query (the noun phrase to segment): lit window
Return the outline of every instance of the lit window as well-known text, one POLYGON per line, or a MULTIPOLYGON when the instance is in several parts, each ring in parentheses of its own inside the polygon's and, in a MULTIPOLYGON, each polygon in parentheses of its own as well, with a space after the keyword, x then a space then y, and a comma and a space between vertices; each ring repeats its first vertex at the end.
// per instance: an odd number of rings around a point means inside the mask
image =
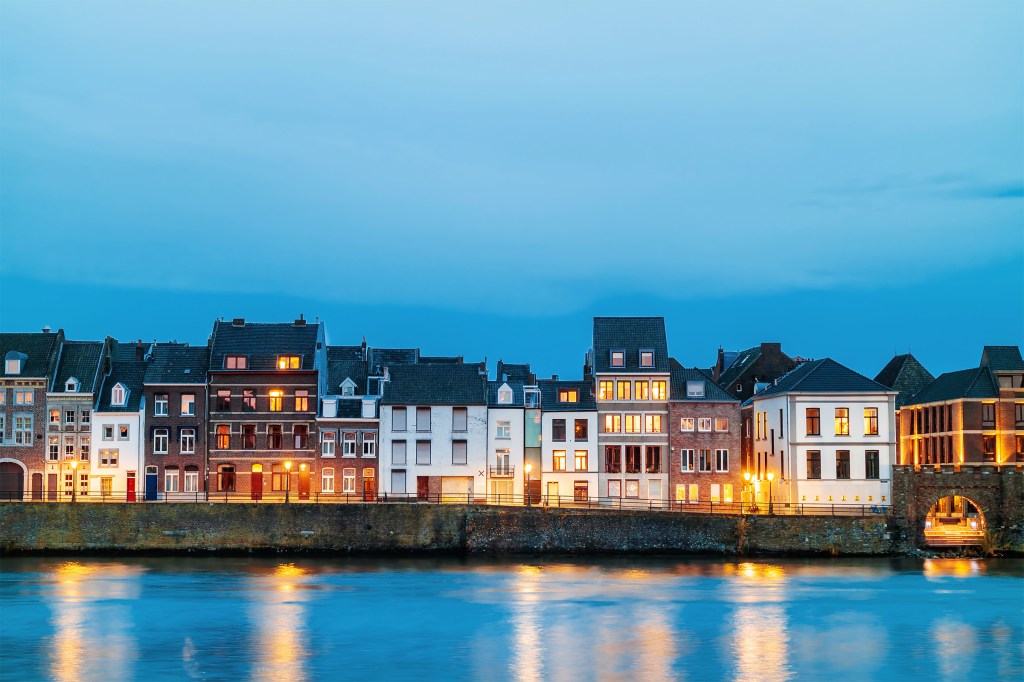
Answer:
POLYGON ((216 448, 223 450, 229 449, 230 445, 230 425, 218 425, 216 428, 216 448))
POLYGON ((118 440, 129 440, 129 433, 130 433, 128 425, 118 425, 118 440))
POLYGON ((507 389, 503 389, 498 391, 498 404, 508 404, 512 403, 512 391, 507 389))
POLYGON ((849 435, 849 408, 835 408, 835 435, 849 435))
POLYGON ((300 389, 295 391, 295 411, 298 412, 308 411, 308 390, 304 390, 300 389))
POLYGON ((574 389, 560 389, 558 392, 558 401, 568 403, 578 403, 578 390, 574 389))
POLYGON ((645 433, 662 433, 662 419, 661 415, 645 415, 645 433))
POLYGON ((300 369, 300 357, 293 355, 284 355, 278 357, 277 368, 280 370, 300 369))
POLYGON ((625 433, 641 433, 642 429, 641 414, 625 414, 625 433))
POLYGON ((618 433, 621 429, 621 415, 615 414, 606 414, 604 417, 604 433, 618 433))
POLYGON ((717 417, 715 420, 715 431, 721 432, 725 432, 729 431, 729 422, 728 418, 717 417))
POLYGON ((195 394, 182 394, 181 399, 181 416, 195 416, 195 394))
POLYGON ((49 412, 49 424, 59 424, 60 420, 60 409, 51 409, 49 412))
POLYGON ((712 419, 703 417, 697 419, 697 430, 700 432, 710 432, 712 429, 712 419))
POLYGON ((864 417, 865 435, 878 435, 878 408, 872 407, 868 408, 864 408, 864 417))
POLYGON ((566 463, 566 450, 554 450, 552 454, 553 456, 553 471, 565 471, 566 463))
POLYGON ((225 369, 238 370, 242 370, 247 369, 247 357, 242 355, 229 355, 225 357, 225 369))
POLYGON ((649 382, 645 381, 635 381, 635 387, 634 398, 637 400, 648 400, 649 396, 649 382))
POLYGON ((667 385, 665 381, 651 381, 651 400, 662 401, 667 399, 667 385))
POLYGON ((14 389, 14 404, 19 406, 22 405, 30 405, 34 404, 34 392, 30 389, 14 389))
POLYGON ((609 380, 603 380, 599 382, 599 400, 610 400, 614 399, 614 382, 609 380))
POLYGON ((617 384, 617 400, 631 400, 631 382, 627 381, 619 381, 617 384))
POLYGON ((579 441, 588 441, 589 423, 587 419, 574 419, 574 440, 579 441))
POLYGON ((270 412, 280 412, 283 408, 283 399, 284 391, 280 389, 273 389, 269 391, 270 407, 270 412))
POLYGON ((354 494, 356 491, 356 472, 355 468, 343 468, 343 479, 342 494, 354 494))
POLYGON ((680 430, 684 432, 693 432, 695 429, 695 418, 681 418, 680 423, 680 430))
POLYGON ((335 493, 334 468, 329 467, 322 469, 322 492, 327 493, 335 493))
POLYGON ((588 450, 575 450, 574 457, 575 460, 574 465, 576 471, 584 471, 588 470, 588 450))

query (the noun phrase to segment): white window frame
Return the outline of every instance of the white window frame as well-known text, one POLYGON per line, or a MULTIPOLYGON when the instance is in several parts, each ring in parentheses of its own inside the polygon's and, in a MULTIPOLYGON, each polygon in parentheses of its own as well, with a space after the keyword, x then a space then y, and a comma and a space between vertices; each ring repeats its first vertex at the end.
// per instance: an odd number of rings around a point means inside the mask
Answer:
POLYGON ((184 484, 183 488, 183 492, 190 493, 194 493, 199 492, 199 470, 191 470, 185 469, 183 479, 184 484))
POLYGON ((684 417, 680 419, 680 432, 695 432, 695 418, 691 417, 684 417))
POLYGON ((707 433, 712 432, 713 422, 712 418, 708 417, 701 417, 697 419, 697 431, 707 433))
POLYGON ((153 435, 153 450, 154 454, 168 454, 169 448, 169 428, 159 428, 154 430, 153 435))
POLYGON ((715 449, 715 469, 719 472, 729 472, 729 449, 715 449), (722 465, 724 461, 724 468, 722 465))
POLYGON ((110 424, 104 424, 101 428, 101 439, 105 441, 115 441, 115 432, 114 425, 110 424))
POLYGON ((125 386, 118 382, 111 390, 111 404, 114 406, 124 406, 127 401, 128 392, 125 386))
POLYGON ((180 444, 180 454, 195 454, 196 436, 196 428, 182 428, 179 436, 180 444))
POLYGON ((496 427, 496 439, 511 439, 511 420, 498 420, 496 427))
POLYGON ((362 451, 363 457, 375 458, 376 454, 376 433, 372 432, 362 432, 362 451))
POLYGON ((355 431, 342 432, 342 442, 343 446, 342 453, 343 457, 356 457, 356 439, 357 435, 355 431))
POLYGON ((181 475, 179 468, 165 467, 164 493, 176 493, 180 492, 181 475))
POLYGON ((725 417, 714 417, 714 430, 717 432, 729 432, 729 418, 725 417), (720 427, 724 421, 724 427, 720 427))
POLYGON ((344 468, 342 471, 342 494, 356 494, 356 469, 352 467, 350 468, 344 468))
POLYGON ((327 467, 322 469, 322 474, 321 491, 324 493, 335 493, 335 472, 333 467, 327 467))
POLYGON ((323 457, 331 458, 335 457, 336 445, 336 432, 332 431, 325 431, 321 433, 321 453, 323 457))
POLYGON ((76 413, 74 409, 64 409, 64 425, 74 425, 76 422, 76 413))
POLYGON ((14 445, 21 446, 31 446, 32 442, 34 427, 34 415, 14 414, 13 433, 12 433, 14 445))
POLYGON ((195 394, 181 394, 181 416, 195 416, 195 394))
POLYGON ((154 416, 168 416, 169 412, 169 398, 168 394, 158 394, 154 396, 154 416))
POLYGON ((713 452, 711 449, 703 448, 698 450, 697 461, 698 473, 712 473, 714 464, 713 457, 713 452))
POLYGON ((680 449, 680 469, 682 473, 693 473, 695 470, 695 460, 694 462, 695 453, 694 449, 680 449))
POLYGON ((118 424, 117 431, 117 440, 122 441, 126 441, 130 440, 130 425, 126 424, 118 424))

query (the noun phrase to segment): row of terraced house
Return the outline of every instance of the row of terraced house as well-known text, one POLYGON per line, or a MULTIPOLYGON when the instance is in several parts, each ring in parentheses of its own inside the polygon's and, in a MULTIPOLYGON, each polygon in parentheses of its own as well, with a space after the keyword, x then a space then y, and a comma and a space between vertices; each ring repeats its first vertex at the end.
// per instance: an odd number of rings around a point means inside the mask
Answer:
POLYGON ((776 342, 734 353, 720 349, 713 367, 687 367, 670 356, 663 317, 598 317, 593 320, 593 338, 578 378, 538 378, 527 364, 468 362, 461 356, 424 356, 419 349, 328 345, 323 322, 300 319, 287 323, 254 323, 243 319, 217 320, 206 345, 166 342, 75 341, 49 329, 36 333, 0 333, 0 498, 33 501, 120 501, 230 500, 350 501, 417 500, 550 505, 562 504, 672 506, 689 510, 724 505, 856 504, 884 507, 889 501, 893 465, 1002 464, 1024 460, 1024 362, 1017 346, 987 346, 977 367, 934 377, 911 355, 897 356, 872 380, 832 360, 789 357, 776 342))

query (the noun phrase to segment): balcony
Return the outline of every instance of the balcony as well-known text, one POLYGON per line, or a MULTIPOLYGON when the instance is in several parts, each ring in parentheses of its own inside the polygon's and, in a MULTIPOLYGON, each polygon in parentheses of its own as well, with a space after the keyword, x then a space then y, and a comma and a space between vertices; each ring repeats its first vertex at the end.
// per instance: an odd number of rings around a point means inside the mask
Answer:
POLYGON ((505 465, 491 465, 489 468, 489 476, 492 478, 510 478, 514 477, 514 466, 510 465, 505 465))

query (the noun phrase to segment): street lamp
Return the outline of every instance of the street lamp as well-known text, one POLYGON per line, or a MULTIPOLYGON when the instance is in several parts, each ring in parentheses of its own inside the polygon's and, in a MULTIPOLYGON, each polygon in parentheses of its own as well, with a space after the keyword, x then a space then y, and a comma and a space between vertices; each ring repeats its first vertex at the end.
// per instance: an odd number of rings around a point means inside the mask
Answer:
POLYGON ((78 464, 78 460, 71 460, 72 473, 72 503, 76 502, 77 484, 77 477, 76 472, 78 464))
POLYGON ((289 503, 290 491, 290 471, 292 467, 292 461, 285 461, 286 477, 286 504, 289 503))
POLYGON ((525 481, 526 488, 526 504, 528 507, 531 506, 530 483, 530 476, 532 469, 532 464, 525 464, 526 482, 525 481))
POLYGON ((773 509, 772 486, 772 482, 774 478, 774 472, 767 472, 767 478, 769 485, 769 515, 773 515, 773 509))

